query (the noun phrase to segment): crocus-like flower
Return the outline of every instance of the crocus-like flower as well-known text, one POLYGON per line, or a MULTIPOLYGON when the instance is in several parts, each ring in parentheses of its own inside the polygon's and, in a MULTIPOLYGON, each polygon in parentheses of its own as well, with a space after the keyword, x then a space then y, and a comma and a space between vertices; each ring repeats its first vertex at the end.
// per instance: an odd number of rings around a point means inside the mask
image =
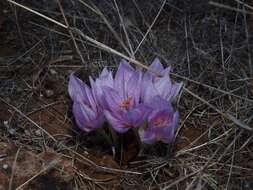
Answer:
POLYGON ((83 131, 89 132, 94 130, 101 126, 103 124, 104 120, 103 110, 100 108, 94 97, 95 96, 92 92, 89 86, 88 86, 79 79, 72 74, 70 76, 68 88, 69 94, 71 98, 73 101, 73 112, 75 119, 76 122, 80 129, 85 130, 83 131))
POLYGON ((113 88, 108 86, 103 86, 102 88, 104 93, 105 101, 109 108, 104 111, 106 118, 111 125, 117 132, 121 133, 125 132, 131 128, 138 127, 142 123, 145 118, 147 111, 145 110, 145 106, 139 106, 140 102, 140 93, 141 89, 142 75, 141 71, 137 71, 129 65, 129 63, 124 60, 122 60, 117 71, 115 76, 113 88))
POLYGON ((174 139, 174 133, 178 123, 179 118, 179 114, 178 111, 174 110, 174 109, 169 102, 159 96, 154 96, 152 100, 149 105, 152 109, 152 111, 149 115, 147 121, 147 126, 144 127, 139 129, 139 134, 142 142, 149 144, 152 144, 157 141, 161 141, 165 143, 169 143, 173 141, 174 139))
POLYGON ((130 129, 133 128, 139 127, 143 124, 151 110, 149 107, 142 105, 140 105, 135 108, 130 110, 127 110, 119 112, 111 112, 107 110, 104 111, 104 113, 108 121, 115 131, 119 132, 120 133, 124 133, 130 129))
POLYGON ((180 91, 182 87, 183 83, 172 83, 172 82, 169 75, 170 73, 171 68, 169 67, 164 69, 164 68, 160 61, 156 58, 153 62, 149 67, 149 70, 145 73, 143 77, 142 88, 141 95, 142 93, 142 98, 145 103, 150 102, 150 100, 154 97, 158 95, 168 101, 173 101, 180 91), (161 75, 161 77, 157 75, 157 74, 161 75))
POLYGON ((148 71, 144 73, 140 70, 135 70, 127 61, 123 60, 121 61, 114 78, 113 77, 112 72, 104 68, 98 78, 94 79, 89 76, 90 87, 72 74, 70 76, 69 84, 68 88, 70 97, 73 101, 73 112, 77 125, 86 132, 92 131, 98 128, 104 123, 105 118, 115 131, 120 133, 124 133, 130 129, 139 127, 139 134, 142 141, 150 144, 159 141, 166 143, 172 142, 174 139, 174 134, 179 118, 179 114, 173 107, 171 103, 178 94, 182 87, 182 83, 173 83, 170 78, 170 67, 164 68, 157 57, 150 66, 148 71))

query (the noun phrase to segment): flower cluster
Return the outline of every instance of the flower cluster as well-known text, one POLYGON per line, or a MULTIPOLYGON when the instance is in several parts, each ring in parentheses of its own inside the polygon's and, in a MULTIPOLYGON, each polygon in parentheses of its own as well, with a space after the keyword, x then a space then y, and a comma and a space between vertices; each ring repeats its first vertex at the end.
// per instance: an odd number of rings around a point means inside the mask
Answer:
POLYGON ((179 92, 182 86, 182 83, 172 83, 169 75, 170 73, 170 67, 164 68, 157 57, 146 72, 134 68, 126 61, 122 59, 114 78, 111 70, 110 72, 107 68, 104 68, 101 74, 95 80, 91 77, 89 77, 90 87, 72 74, 70 76, 68 89, 70 97, 73 101, 73 112, 77 125, 83 130, 87 132, 93 131, 102 126, 105 121, 109 123, 113 129, 119 133, 124 133, 130 129, 137 128, 139 129, 139 135, 142 142, 151 144, 157 141, 161 141, 165 143, 171 142, 174 138, 174 134, 179 118, 179 113, 171 104, 179 92), (156 75, 161 73, 161 77, 156 75))

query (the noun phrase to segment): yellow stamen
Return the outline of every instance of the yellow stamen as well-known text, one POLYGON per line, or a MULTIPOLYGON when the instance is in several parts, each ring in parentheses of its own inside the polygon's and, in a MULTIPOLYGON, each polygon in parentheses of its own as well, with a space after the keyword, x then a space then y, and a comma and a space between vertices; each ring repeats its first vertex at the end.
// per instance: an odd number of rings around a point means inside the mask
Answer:
POLYGON ((155 126, 158 127, 162 126, 162 125, 165 121, 165 119, 163 118, 158 118, 154 123, 155 126))
POLYGON ((132 99, 132 97, 128 97, 127 99, 122 102, 120 106, 121 108, 125 108, 126 109, 130 107, 132 99))

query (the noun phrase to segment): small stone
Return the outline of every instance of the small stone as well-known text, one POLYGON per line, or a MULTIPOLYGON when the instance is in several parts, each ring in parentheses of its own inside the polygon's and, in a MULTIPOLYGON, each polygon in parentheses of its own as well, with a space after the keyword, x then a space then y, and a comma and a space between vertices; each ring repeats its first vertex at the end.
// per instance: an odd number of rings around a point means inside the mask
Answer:
POLYGON ((11 100, 8 96, 6 99, 6 102, 11 103, 11 100))
POLYGON ((16 130, 12 128, 11 128, 9 129, 8 130, 9 134, 14 135, 16 134, 16 130))
POLYGON ((3 122, 6 127, 8 126, 9 127, 8 121, 5 121, 3 122))
POLYGON ((42 133, 40 129, 39 129, 35 131, 35 135, 38 136, 42 136, 42 133))
POLYGON ((31 134, 29 130, 24 130, 25 135, 30 136, 31 134))
POLYGON ((7 170, 9 166, 6 164, 5 164, 2 166, 4 170, 7 170))
POLYGON ((47 89, 45 92, 45 96, 48 98, 52 97, 54 95, 54 91, 52 90, 47 89))
POLYGON ((17 89, 18 94, 19 93, 23 92, 23 89, 19 87, 17 89))
POLYGON ((49 70, 50 74, 55 75, 57 74, 57 71, 53 70, 55 69, 51 69, 49 70))

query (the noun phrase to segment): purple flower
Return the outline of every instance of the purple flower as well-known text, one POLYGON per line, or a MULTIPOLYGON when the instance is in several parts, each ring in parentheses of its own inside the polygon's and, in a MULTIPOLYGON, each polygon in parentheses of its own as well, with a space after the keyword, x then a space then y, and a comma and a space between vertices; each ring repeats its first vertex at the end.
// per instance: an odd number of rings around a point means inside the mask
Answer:
POLYGON ((171 67, 164 68, 158 59, 156 58, 145 73, 139 70, 135 70, 127 61, 123 60, 121 61, 114 79, 112 73, 105 68, 104 68, 99 77, 94 80, 91 76, 89 79, 91 88, 71 73, 70 77, 68 89, 70 97, 73 101, 73 112, 77 125, 86 132, 92 131, 100 127, 104 123, 105 118, 115 131, 120 133, 124 133, 130 129, 140 127, 139 133, 142 141, 146 143, 153 143, 156 141, 160 141, 168 143, 174 140, 174 134, 179 118, 178 112, 172 107, 171 103, 178 94, 182 87, 182 83, 172 83, 170 76, 171 67), (162 75, 162 77, 156 75, 157 73, 162 75))
POLYGON ((142 142, 149 144, 152 144, 157 141, 161 141, 165 143, 169 143, 173 141, 174 139, 174 133, 177 126, 178 125, 179 115, 178 111, 174 110, 170 103, 159 96, 155 96, 152 100, 149 105, 152 109, 152 111, 149 115, 147 119, 147 126, 143 127, 144 128, 139 129, 139 134, 142 142))
POLYGON ((85 130, 83 131, 89 132, 96 129, 102 125, 104 121, 104 117, 102 108, 100 107, 99 106, 94 97, 98 95, 94 95, 95 91, 91 91, 90 87, 88 86, 79 79, 72 74, 70 76, 68 88, 69 94, 71 98, 73 101, 73 112, 75 119, 76 122, 80 129, 85 130))
POLYGON ((83 131, 89 132, 93 131, 100 127, 104 122, 104 116, 102 112, 98 112, 97 110, 93 110, 90 106, 87 105, 82 102, 74 102, 73 104, 73 108, 72 108, 76 123, 80 129, 85 130, 83 131))
POLYGON ((158 95, 168 101, 173 101, 180 91, 182 87, 183 83, 172 83, 172 82, 169 75, 170 73, 171 68, 169 67, 164 69, 164 68, 158 58, 157 60, 157 57, 149 67, 149 70, 145 73, 143 77, 142 88, 141 95, 142 93, 142 98, 145 103, 150 102, 150 100, 154 97, 158 95), (161 74, 163 76, 161 77, 157 76, 157 74, 161 74))
POLYGON ((147 107, 143 105, 140 105, 135 108, 130 110, 126 110, 121 112, 111 112, 107 110, 104 111, 105 117, 106 115, 107 120, 113 128, 116 131, 120 133, 124 133, 130 129, 132 128, 136 128, 142 125, 146 119, 151 110, 147 107))
POLYGON ((146 115, 146 111, 145 106, 139 106, 140 102, 140 93, 141 89, 142 75, 141 71, 137 71, 129 65, 129 63, 124 60, 122 60, 116 73, 113 87, 105 86, 102 87, 104 95, 105 101, 108 107, 104 112, 107 120, 116 131, 120 133, 124 133, 131 128, 138 127, 144 120, 146 115))

